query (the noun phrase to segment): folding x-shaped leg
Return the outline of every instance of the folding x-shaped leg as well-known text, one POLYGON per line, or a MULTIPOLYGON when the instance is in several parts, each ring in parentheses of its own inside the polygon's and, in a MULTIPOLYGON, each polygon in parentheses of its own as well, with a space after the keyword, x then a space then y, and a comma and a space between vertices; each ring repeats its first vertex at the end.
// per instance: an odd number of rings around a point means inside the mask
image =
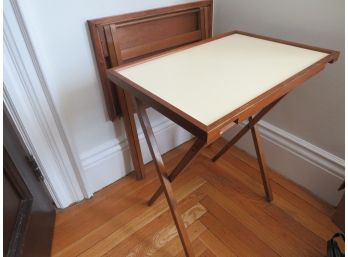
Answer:
POLYGON ((257 125, 257 122, 275 106, 282 98, 279 99, 270 104, 263 109, 257 114, 253 117, 249 117, 249 122, 244 128, 240 130, 238 134, 227 143, 212 159, 215 162, 241 138, 246 133, 251 130, 253 140, 258 160, 259 167, 261 175, 266 196, 266 200, 270 202, 273 200, 273 196, 269 181, 266 163, 263 152, 263 148, 261 143, 260 136, 257 125))
POLYGON ((156 169, 161 183, 161 187, 157 191, 150 201, 152 204, 158 197, 163 191, 167 200, 172 215, 179 234, 180 239, 183 245, 184 250, 187 257, 194 257, 193 251, 184 223, 180 214, 177 208, 177 204, 175 199, 173 193, 171 182, 177 175, 187 167, 204 146, 205 142, 201 140, 197 139, 187 153, 182 159, 170 175, 168 177, 157 143, 149 120, 145 109, 142 103, 138 100, 136 100, 137 109, 137 113, 152 157, 155 163, 156 169))
MULTIPOLYGON (((193 257, 194 255, 191 243, 188 236, 184 223, 180 214, 177 209, 177 204, 173 194, 171 183, 192 161, 200 152, 206 144, 204 141, 197 138, 193 144, 185 155, 170 174, 168 175, 160 152, 148 117, 144 106, 141 101, 136 99, 137 113, 152 157, 155 163, 156 168, 161 184, 160 188, 156 191, 147 204, 152 205, 157 198, 164 192, 166 198, 178 232, 181 241, 184 249, 186 257, 193 257)), ((249 116, 249 123, 229 142, 213 157, 213 161, 217 160, 231 147, 249 130, 251 131, 256 151, 261 174, 266 194, 266 198, 268 201, 272 201, 273 197, 270 186, 261 144, 260 137, 256 124, 268 111, 280 101, 280 98, 264 108, 257 114, 253 118, 249 116)))

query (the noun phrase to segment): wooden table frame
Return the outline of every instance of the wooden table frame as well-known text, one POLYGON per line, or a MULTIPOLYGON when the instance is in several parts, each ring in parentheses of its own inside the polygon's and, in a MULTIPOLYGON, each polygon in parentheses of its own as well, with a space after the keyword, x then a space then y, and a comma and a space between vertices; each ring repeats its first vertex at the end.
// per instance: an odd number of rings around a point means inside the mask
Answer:
POLYGON ((116 125, 122 116, 124 124, 135 175, 137 179, 141 179, 145 177, 144 165, 141 153, 140 145, 133 114, 135 110, 132 100, 122 88, 114 86, 107 78, 107 69, 132 62, 148 56, 206 39, 211 37, 212 29, 212 12, 213 4, 212 0, 202 0, 192 2, 131 13, 129 13, 89 20, 88 23, 89 28, 100 79, 104 95, 106 107, 109 118, 116 125), (160 23, 161 29, 157 29, 160 23))
MULTIPOLYGON (((305 81, 324 69, 326 64, 335 62, 338 58, 340 52, 281 40, 238 31, 233 32, 222 35, 188 46, 183 47, 169 52, 170 53, 208 42, 235 33, 268 40, 285 44, 327 53, 328 55, 312 65, 279 84, 211 124, 207 126, 190 117, 185 113, 131 81, 121 75, 117 71, 129 65, 119 67, 108 71, 108 76, 111 81, 126 91, 135 98, 137 113, 152 157, 155 163, 161 186, 154 194, 149 201, 149 206, 164 192, 166 198, 185 252, 186 256, 195 256, 182 219, 177 209, 176 203, 171 185, 174 180, 193 160, 201 151, 204 147, 212 143, 234 124, 248 119, 249 123, 213 157, 213 161, 217 160, 248 131, 251 130, 267 201, 272 201, 273 197, 269 181, 262 147, 260 141, 260 136, 256 125, 259 120, 267 113, 288 93, 305 81), (149 119, 145 110, 145 104, 152 107, 167 117, 193 134, 196 138, 192 146, 169 175, 166 171, 149 119)), ((157 56, 148 59, 159 58, 157 56)), ((146 59, 139 62, 146 61, 146 59)))

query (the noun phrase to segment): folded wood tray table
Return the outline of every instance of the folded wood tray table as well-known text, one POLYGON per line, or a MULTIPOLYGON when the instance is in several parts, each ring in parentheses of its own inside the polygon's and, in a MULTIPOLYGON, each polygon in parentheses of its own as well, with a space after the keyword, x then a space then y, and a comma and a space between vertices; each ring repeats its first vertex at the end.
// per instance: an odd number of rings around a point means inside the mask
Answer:
POLYGON ((269 182, 264 158, 256 123, 281 99, 299 85, 324 69, 327 63, 332 63, 337 60, 339 53, 335 51, 256 35, 239 31, 235 31, 225 34, 149 58, 108 70, 108 78, 116 85, 124 89, 128 96, 135 100, 136 110, 149 148, 157 170, 161 185, 149 201, 150 205, 164 192, 186 255, 190 257, 194 256, 193 250, 180 214, 176 207, 176 201, 172 190, 171 183, 176 177, 181 172, 187 167, 203 148, 216 140, 227 130, 235 124, 248 119, 248 124, 212 158, 214 162, 221 156, 249 130, 251 131, 256 151, 267 200, 272 201, 273 197, 269 182), (191 147, 171 173, 167 173, 148 117, 145 109, 144 104, 153 108, 191 133, 195 136, 195 140, 191 147))

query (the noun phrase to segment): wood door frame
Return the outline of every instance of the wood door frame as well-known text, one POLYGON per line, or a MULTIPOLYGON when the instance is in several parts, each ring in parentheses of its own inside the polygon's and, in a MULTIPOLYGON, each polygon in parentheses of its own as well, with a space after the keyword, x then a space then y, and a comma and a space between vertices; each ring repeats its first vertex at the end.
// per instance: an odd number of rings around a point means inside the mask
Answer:
POLYGON ((21 245, 24 239, 25 233, 27 226, 30 213, 32 206, 33 201, 33 197, 22 178, 18 171, 9 154, 5 148, 3 148, 4 162, 4 173, 8 178, 9 182, 13 185, 19 195, 23 200, 20 201, 20 207, 19 205, 17 216, 20 216, 20 218, 17 218, 13 229, 14 233, 11 238, 8 249, 8 256, 19 256, 20 253, 17 252, 21 250, 21 245))
POLYGON ((44 177, 44 182, 50 194, 58 208, 64 208, 73 203, 92 196, 93 195, 82 173, 81 165, 77 156, 77 152, 69 142, 58 115, 51 97, 43 74, 31 42, 21 10, 17 0, 4 0, 4 7, 4 104, 8 111, 28 150, 35 158, 38 162, 44 177))

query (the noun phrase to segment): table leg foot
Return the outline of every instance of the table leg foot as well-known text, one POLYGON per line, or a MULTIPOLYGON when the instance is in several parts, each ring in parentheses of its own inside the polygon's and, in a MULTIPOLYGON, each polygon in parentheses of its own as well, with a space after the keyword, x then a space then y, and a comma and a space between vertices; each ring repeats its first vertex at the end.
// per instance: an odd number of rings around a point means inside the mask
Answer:
MULTIPOLYGON (((149 120, 145 109, 143 105, 140 101, 137 101, 137 111, 139 118, 140 123, 142 127, 150 152, 155 164, 157 173, 161 183, 161 189, 164 193, 167 201, 182 244, 186 257, 195 257, 194 252, 181 216, 177 208, 177 204, 174 196, 170 180, 166 173, 164 163, 160 152, 149 120)), ((159 190, 154 195, 158 195, 161 193, 157 193, 159 190)), ((182 169, 177 172, 178 175, 182 169)))
POLYGON ((260 136, 257 125, 256 125, 251 128, 251 131, 255 148, 257 156, 259 167, 262 179, 267 201, 270 202, 273 200, 273 195, 268 174, 268 170, 267 170, 265 158, 260 136))

